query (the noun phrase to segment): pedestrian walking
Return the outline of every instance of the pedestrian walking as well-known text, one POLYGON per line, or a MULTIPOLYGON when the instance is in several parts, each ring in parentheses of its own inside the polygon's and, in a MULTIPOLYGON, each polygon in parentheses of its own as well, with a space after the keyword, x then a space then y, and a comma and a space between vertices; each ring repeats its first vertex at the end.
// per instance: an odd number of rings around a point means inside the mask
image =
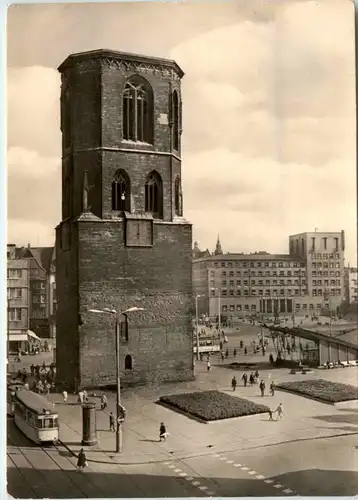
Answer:
POLYGON ((260 385, 261 396, 264 397, 265 390, 266 386, 264 380, 261 380, 260 385))
POLYGON ((283 417, 283 403, 280 403, 276 410, 277 414, 277 420, 281 420, 283 417))
POLYGON ((88 465, 86 456, 84 452, 83 448, 82 448, 79 453, 77 462, 78 470, 82 472, 87 465, 88 465))
POLYGON ((234 376, 231 383, 233 391, 237 390, 236 389, 237 383, 236 377, 234 376))
POLYGON ((248 377, 246 373, 245 372, 242 376, 242 379, 244 383, 244 387, 248 386, 247 385, 248 377))
POLYGON ((210 371, 211 369, 211 364, 209 359, 207 362, 207 371, 210 371))
POLYGON ((84 388, 83 393, 83 400, 86 404, 88 401, 88 394, 86 390, 84 388))
POLYGON ((66 390, 65 390, 62 392, 63 398, 64 403, 67 403, 68 395, 68 394, 66 390))
POLYGON ((112 432, 112 431, 115 432, 115 419, 113 413, 111 412, 109 416, 109 428, 110 426, 109 430, 112 432))
POLYGON ((108 401, 106 395, 104 394, 102 394, 101 399, 101 410, 105 410, 106 409, 108 405, 108 401))
POLYGON ((269 420, 272 421, 273 421, 273 415, 274 411, 272 409, 268 409, 269 416, 269 420))
POLYGON ((253 386, 255 382, 255 379, 253 371, 250 375, 249 379, 250 385, 251 386, 253 386))
POLYGON ((227 359, 229 357, 229 353, 228 349, 226 349, 225 356, 227 359))
POLYGON ((233 355, 236 359, 237 353, 237 349, 235 348, 234 347, 233 355))
POLYGON ((258 379, 259 379, 259 372, 257 369, 255 372, 255 378, 258 379))
POLYGON ((30 369, 31 376, 33 376, 34 375, 35 367, 33 364, 31 364, 30 369))
POLYGON ((84 401, 84 394, 82 390, 81 389, 78 393, 78 402, 82 404, 84 401))
POLYGON ((50 381, 45 380, 44 387, 45 387, 46 395, 48 396, 50 393, 51 387, 51 383, 48 382, 50 381))
POLYGON ((161 421, 159 432, 159 441, 164 441, 166 440, 168 435, 165 424, 162 422, 161 421))
POLYGON ((221 353, 221 358, 222 362, 224 362, 225 356, 223 350, 221 353))
POLYGON ((247 354, 247 348, 245 345, 244 350, 245 357, 247 354))
POLYGON ((44 360, 42 364, 41 371, 47 372, 46 371, 46 364, 44 360))
POLYGON ((271 396, 274 396, 275 392, 275 385, 273 381, 272 381, 270 385, 270 390, 271 396))

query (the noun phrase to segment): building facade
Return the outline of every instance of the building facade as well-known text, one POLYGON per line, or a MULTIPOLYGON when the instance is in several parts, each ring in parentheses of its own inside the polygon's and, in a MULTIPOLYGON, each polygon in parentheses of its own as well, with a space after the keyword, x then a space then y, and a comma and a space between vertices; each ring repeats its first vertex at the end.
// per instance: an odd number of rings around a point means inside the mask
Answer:
POLYGON ((211 317, 223 314, 238 316, 260 313, 271 315, 279 314, 290 315, 296 314, 309 315, 318 314, 327 307, 336 312, 343 299, 343 285, 342 280, 344 261, 344 237, 342 233, 313 233, 317 241, 316 251, 312 253, 307 243, 313 240, 310 232, 289 237, 290 247, 290 254, 277 255, 260 252, 249 254, 223 254, 219 239, 213 256, 193 258, 193 294, 201 296, 198 301, 200 314, 208 313, 211 317), (327 238, 326 252, 321 251, 321 238, 327 238), (338 247, 335 239, 338 238, 338 247))
POLYGON ((183 72, 174 61, 102 50, 70 55, 59 68, 62 79, 61 99, 62 163, 62 220, 56 230, 56 291, 57 301, 56 348, 57 380, 69 387, 76 385, 97 386, 115 383, 115 319, 109 315, 93 313, 89 309, 102 310, 107 307, 120 311, 133 307, 144 308, 139 312, 120 315, 120 339, 119 358, 123 384, 130 384, 193 379, 193 346, 190 313, 192 305, 192 227, 183 216, 183 204, 181 174, 181 80, 183 72))
POLYGON ((8 347, 11 352, 18 352, 26 349, 26 345, 28 340, 29 320, 29 302, 30 294, 29 285, 30 281, 29 264, 29 260, 21 258, 15 245, 9 244, 7 248, 7 337, 8 347))
POLYGON ((352 267, 348 266, 348 267, 344 268, 344 296, 345 300, 349 305, 352 304, 357 303, 358 297, 358 275, 357 268, 352 267))

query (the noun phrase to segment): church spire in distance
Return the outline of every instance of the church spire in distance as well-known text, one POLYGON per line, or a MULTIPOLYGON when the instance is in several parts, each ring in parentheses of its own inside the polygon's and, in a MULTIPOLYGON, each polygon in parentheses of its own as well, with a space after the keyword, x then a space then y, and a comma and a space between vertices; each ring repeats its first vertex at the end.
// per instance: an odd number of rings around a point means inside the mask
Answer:
POLYGON ((215 253, 214 251, 215 255, 222 255, 223 253, 220 241, 220 238, 218 234, 218 236, 216 246, 215 253))

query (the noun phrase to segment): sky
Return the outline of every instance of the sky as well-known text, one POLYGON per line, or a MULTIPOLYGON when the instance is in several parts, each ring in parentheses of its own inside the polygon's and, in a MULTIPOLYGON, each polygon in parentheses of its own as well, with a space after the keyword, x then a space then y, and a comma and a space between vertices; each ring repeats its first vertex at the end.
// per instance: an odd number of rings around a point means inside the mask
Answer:
POLYGON ((224 252, 249 252, 263 250, 275 253, 288 253, 288 235, 308 231, 346 231, 346 262, 356 263, 357 258, 355 127, 354 28, 353 3, 349 0, 237 0, 224 2, 51 4, 11 5, 8 11, 8 74, 7 81, 8 103, 8 242, 46 246, 54 244, 54 228, 61 219, 61 142, 59 105, 60 77, 56 68, 71 53, 104 48, 175 59, 186 73, 182 81, 183 105, 182 167, 184 215, 193 225, 193 237, 202 249, 213 251, 219 233, 224 252))

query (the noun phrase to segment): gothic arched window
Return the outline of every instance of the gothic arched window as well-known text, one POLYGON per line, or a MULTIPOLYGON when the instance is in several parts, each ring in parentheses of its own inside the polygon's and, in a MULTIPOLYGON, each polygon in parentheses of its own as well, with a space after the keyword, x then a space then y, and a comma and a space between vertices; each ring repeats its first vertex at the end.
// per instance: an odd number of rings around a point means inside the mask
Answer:
POLYGON ((181 204, 180 195, 181 197, 180 188, 180 178, 178 175, 175 180, 175 211, 176 215, 181 215, 181 204))
POLYGON ((148 82, 141 78, 137 77, 127 82, 124 89, 123 98, 123 139, 138 142, 153 143, 153 92, 148 82))
POLYGON ((178 151, 179 149, 179 104, 178 93, 174 90, 172 97, 172 102, 173 124, 173 148, 178 151))
POLYGON ((112 182, 112 210, 125 211, 130 211, 130 180, 128 174, 123 170, 118 170, 116 173, 112 182))
POLYGON ((128 337, 129 339, 128 332, 128 319, 126 314, 123 314, 122 317, 120 324, 120 337, 122 341, 128 342, 128 337))
POLYGON ((160 176, 157 172, 153 171, 148 175, 145 186, 145 211, 152 213, 154 218, 163 218, 163 199, 162 184, 162 180, 160 176))
POLYGON ((132 357, 129 355, 128 354, 125 358, 125 370, 132 370, 132 357))

